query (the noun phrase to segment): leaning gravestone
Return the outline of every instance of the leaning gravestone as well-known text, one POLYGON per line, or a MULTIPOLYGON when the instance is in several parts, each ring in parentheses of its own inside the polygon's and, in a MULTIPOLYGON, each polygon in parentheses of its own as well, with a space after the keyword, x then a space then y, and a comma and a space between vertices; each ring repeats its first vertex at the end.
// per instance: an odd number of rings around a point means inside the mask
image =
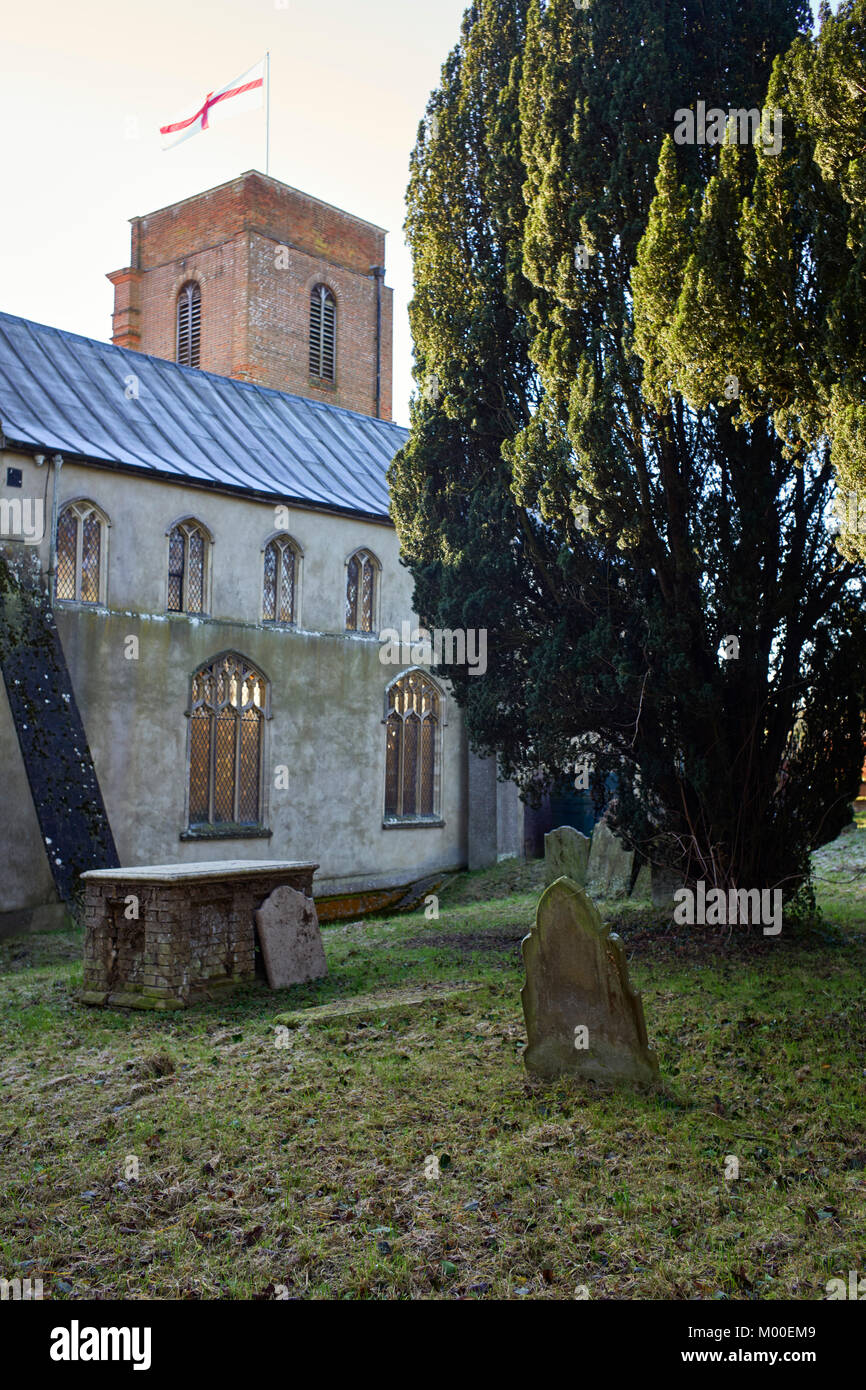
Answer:
POLYGON ((529 1040, 523 1059, 528 1070, 546 1078, 572 1074, 594 1080, 652 1082, 658 1079, 658 1060, 649 1048, 641 998, 631 987, 622 942, 602 922, 593 903, 579 886, 562 877, 544 891, 538 906, 535 926, 522 943, 526 980, 521 995, 529 1040))
POLYGON ((658 868, 654 866, 652 870, 652 900, 654 908, 662 909, 673 912, 675 905, 675 892, 683 886, 683 876, 665 868, 658 868))
POLYGON ((272 989, 278 989, 324 977, 328 971, 314 900, 289 886, 279 886, 254 914, 269 984, 272 989))
POLYGON ((644 862, 640 867, 630 895, 632 899, 643 901, 651 901, 652 893, 652 884, 651 869, 649 865, 644 862))
POLYGON ((634 851, 628 851, 603 820, 597 823, 593 831, 586 882, 587 892, 598 898, 614 898, 627 896, 631 885, 634 861, 634 851))
POLYGON ((545 882, 549 885, 562 876, 568 877, 582 886, 585 883, 590 850, 590 839, 574 828, 564 825, 546 834, 544 838, 545 868, 545 882))

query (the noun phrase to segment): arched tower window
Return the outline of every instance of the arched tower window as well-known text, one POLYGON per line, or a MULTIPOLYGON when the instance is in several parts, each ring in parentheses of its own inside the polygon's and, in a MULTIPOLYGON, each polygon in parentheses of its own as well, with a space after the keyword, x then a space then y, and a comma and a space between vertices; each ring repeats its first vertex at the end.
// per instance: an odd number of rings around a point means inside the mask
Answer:
POLYGON ((267 623, 290 624, 297 622, 297 585, 300 556, 298 548, 288 535, 279 535, 270 540, 264 550, 263 597, 263 621, 267 623))
POLYGON ((386 740, 385 817, 390 821, 438 817, 440 801, 441 720, 441 694, 433 680, 422 672, 415 670, 400 677, 389 688, 387 697, 386 740))
POLYGON ((362 549, 350 557, 347 567, 346 610, 346 631, 374 632, 376 605, 376 583, 378 563, 372 553, 362 549))
POLYGON ((96 604, 105 600, 105 537, 107 521, 103 513, 88 501, 77 501, 65 505, 58 516, 56 546, 56 599, 96 604))
POLYGON ((331 382, 335 382, 336 344, 336 304, 333 294, 325 285, 319 284, 311 291, 310 312, 310 375, 331 382))
POLYGON ((177 364, 198 368, 200 363, 201 292, 197 282, 190 281, 181 288, 177 301, 177 364))
POLYGON ((200 667, 192 677, 189 750, 189 828, 228 825, 250 826, 262 823, 263 722, 268 715, 269 684, 265 677, 240 655, 231 651, 200 667))
POLYGON ((206 598, 208 537, 203 525, 190 518, 176 524, 169 533, 167 608, 169 612, 204 613, 206 598))

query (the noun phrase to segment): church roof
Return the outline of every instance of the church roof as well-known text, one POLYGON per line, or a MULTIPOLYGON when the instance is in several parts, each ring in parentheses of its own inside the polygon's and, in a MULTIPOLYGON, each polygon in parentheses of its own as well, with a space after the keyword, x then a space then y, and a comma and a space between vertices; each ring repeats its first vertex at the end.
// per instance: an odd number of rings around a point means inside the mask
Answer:
POLYGON ((388 518, 387 466, 407 437, 405 428, 348 410, 192 368, 0 313, 0 429, 8 447, 61 453, 65 460, 79 460, 186 482, 375 518, 388 518))

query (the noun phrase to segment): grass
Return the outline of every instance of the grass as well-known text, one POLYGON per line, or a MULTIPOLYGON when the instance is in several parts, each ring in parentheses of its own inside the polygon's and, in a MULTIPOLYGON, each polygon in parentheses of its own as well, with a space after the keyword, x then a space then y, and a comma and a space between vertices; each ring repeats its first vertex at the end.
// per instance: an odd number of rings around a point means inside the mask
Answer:
POLYGON ((177 1016, 90 1009, 77 1004, 82 940, 75 931, 0 941, 0 1276, 43 1277, 46 1295, 57 1298, 522 1298, 559 1299, 822 1298, 827 1279, 866 1269, 866 1169, 863 977, 866 964, 866 828, 861 825, 816 856, 817 886, 829 929, 794 937, 718 940, 693 928, 671 932, 647 904, 602 905, 623 936, 663 1074, 658 1092, 573 1083, 538 1084, 524 1070, 520 940, 532 924, 542 865, 515 863, 453 880, 441 897, 439 921, 415 915, 324 928, 329 978, 275 995, 261 985, 177 1016))

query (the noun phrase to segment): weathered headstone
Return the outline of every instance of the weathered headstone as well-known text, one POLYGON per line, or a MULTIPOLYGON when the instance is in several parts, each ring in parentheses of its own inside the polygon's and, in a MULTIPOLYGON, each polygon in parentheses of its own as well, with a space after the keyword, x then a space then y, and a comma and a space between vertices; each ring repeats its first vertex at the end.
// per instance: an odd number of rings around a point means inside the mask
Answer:
POLYGON ((320 978, 327 974, 327 966, 314 900, 289 886, 281 886, 274 891, 254 914, 269 984, 272 989, 279 989, 320 978))
POLYGON ((682 876, 668 869, 654 867, 652 871, 652 900, 654 908, 673 912, 675 904, 674 894, 683 884, 682 876))
POLYGON ((631 885, 635 852, 628 851, 603 820, 597 823, 593 831, 586 882, 587 891, 595 898, 614 898, 627 896, 631 885))
POLYGON ((572 827, 562 826, 546 834, 544 838, 545 870, 545 883, 550 884, 560 877, 565 876, 581 885, 585 884, 590 850, 590 839, 572 827))
POLYGON ((601 922, 597 909, 579 886, 562 877, 545 890, 538 905, 535 927, 521 944, 527 978, 521 994, 528 1038, 523 1060, 528 1070, 548 1078, 569 1074, 597 1080, 651 1082, 658 1079, 658 1060, 649 1048, 641 998, 631 987, 622 941, 601 922))
POLYGON ((640 866, 630 895, 632 899, 643 901, 650 901, 652 894, 652 886, 651 869, 649 864, 644 863, 640 866))

